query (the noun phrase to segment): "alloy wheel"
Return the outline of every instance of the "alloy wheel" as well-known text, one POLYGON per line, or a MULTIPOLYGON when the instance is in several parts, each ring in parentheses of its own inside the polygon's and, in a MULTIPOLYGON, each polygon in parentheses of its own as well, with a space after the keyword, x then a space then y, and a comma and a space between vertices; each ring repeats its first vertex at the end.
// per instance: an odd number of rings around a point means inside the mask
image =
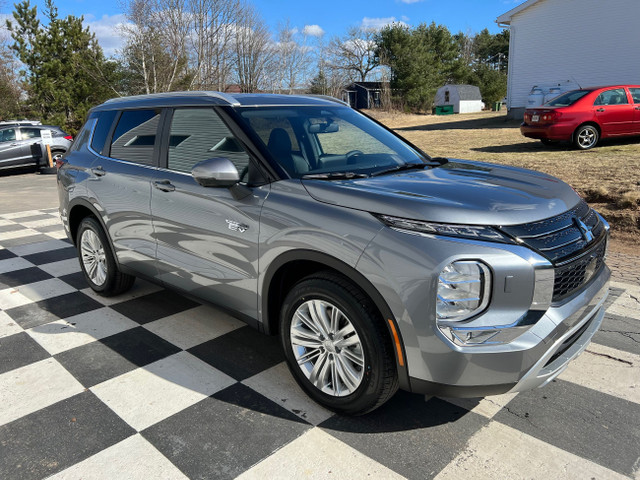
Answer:
POLYGON ((590 126, 586 126, 581 129, 578 133, 577 142, 581 148, 586 149, 593 147, 596 143, 598 138, 598 133, 595 128, 590 126))
POLYGON ((363 381, 365 360, 362 343, 351 321, 338 307, 329 302, 315 299, 304 302, 295 310, 290 329, 290 339, 293 352, 298 366, 310 382, 319 390, 326 394, 337 397, 344 397, 355 392, 363 381))
POLYGON ((97 234, 92 229, 86 229, 82 235, 80 245, 81 257, 84 268, 89 278, 95 285, 100 286, 105 283, 107 276, 107 268, 104 248, 97 234))

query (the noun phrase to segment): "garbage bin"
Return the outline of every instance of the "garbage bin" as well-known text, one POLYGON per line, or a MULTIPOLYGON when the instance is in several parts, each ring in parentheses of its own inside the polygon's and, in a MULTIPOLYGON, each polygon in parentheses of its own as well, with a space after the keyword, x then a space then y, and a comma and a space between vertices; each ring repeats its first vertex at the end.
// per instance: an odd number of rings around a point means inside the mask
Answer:
POLYGON ((453 105, 439 105, 441 106, 436 106, 435 111, 436 115, 446 115, 453 114, 453 112, 454 114, 453 105))
POLYGON ((494 102, 492 109, 494 111, 500 111, 501 109, 501 102, 494 102))

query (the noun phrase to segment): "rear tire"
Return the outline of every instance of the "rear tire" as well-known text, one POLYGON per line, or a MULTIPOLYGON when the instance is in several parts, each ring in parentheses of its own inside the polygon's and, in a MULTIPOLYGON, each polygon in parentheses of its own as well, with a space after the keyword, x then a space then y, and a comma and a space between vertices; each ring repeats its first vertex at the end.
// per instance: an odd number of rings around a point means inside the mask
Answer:
POLYGON ((590 124, 579 126, 579 128, 574 132, 573 142, 576 148, 581 150, 585 150, 593 148, 597 144, 599 140, 600 134, 597 127, 590 124))
POLYGON ((56 160, 62 157, 66 152, 63 150, 51 150, 52 164, 54 165, 50 167, 48 163, 48 159, 44 153, 38 166, 38 170, 40 174, 56 174, 57 172, 56 160))
POLYGON ((77 231, 76 244, 81 268, 90 287, 96 292, 104 296, 114 296, 129 290, 135 281, 135 277, 121 272, 119 270, 107 238, 99 222, 91 215, 82 220, 77 231))
POLYGON ((292 288, 282 306, 280 324, 281 339, 289 368, 298 384, 314 400, 327 408, 342 414, 359 415, 372 411, 387 401, 398 390, 398 378, 392 344, 387 330, 374 304, 364 293, 345 278, 330 272, 321 272, 303 279, 292 288))

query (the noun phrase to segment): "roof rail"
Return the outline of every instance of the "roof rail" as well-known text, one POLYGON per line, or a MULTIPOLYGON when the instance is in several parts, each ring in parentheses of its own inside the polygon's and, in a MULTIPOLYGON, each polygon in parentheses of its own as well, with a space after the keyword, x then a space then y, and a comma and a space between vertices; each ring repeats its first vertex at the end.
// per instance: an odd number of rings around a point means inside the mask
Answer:
POLYGON ((173 92, 167 92, 130 96, 113 98, 104 102, 105 104, 117 102, 130 101, 134 101, 146 99, 179 97, 201 97, 206 96, 216 98, 222 100, 230 105, 236 106, 241 104, 237 100, 230 95, 222 92, 212 91, 177 91, 173 92))
POLYGON ((347 106, 349 106, 349 104, 339 99, 332 96, 327 95, 309 94, 306 94, 301 96, 304 96, 318 98, 322 99, 347 106))

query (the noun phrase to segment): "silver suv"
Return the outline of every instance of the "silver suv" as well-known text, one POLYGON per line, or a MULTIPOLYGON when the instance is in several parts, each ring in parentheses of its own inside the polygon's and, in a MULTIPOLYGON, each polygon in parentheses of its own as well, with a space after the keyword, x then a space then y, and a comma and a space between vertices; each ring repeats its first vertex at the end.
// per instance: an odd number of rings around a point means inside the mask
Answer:
POLYGON ((14 168, 33 165, 39 168, 47 168, 46 151, 41 136, 43 130, 49 130, 51 133, 50 148, 53 162, 59 161, 72 144, 73 137, 56 126, 27 124, 24 120, 19 122, 4 122, 0 126, 0 169, 14 168))
POLYGON ((509 167, 429 156, 378 123, 336 100, 319 97, 186 92, 113 99, 93 109, 58 174, 61 216, 69 237, 78 248, 80 263, 91 289, 112 296, 129 289, 137 275, 225 308, 266 334, 279 335, 291 373, 303 389, 317 402, 343 414, 362 414, 380 406, 399 389, 448 396, 481 396, 519 391, 544 385, 558 375, 587 346, 603 319, 610 272, 604 262, 609 226, 566 184, 548 175, 509 167))

